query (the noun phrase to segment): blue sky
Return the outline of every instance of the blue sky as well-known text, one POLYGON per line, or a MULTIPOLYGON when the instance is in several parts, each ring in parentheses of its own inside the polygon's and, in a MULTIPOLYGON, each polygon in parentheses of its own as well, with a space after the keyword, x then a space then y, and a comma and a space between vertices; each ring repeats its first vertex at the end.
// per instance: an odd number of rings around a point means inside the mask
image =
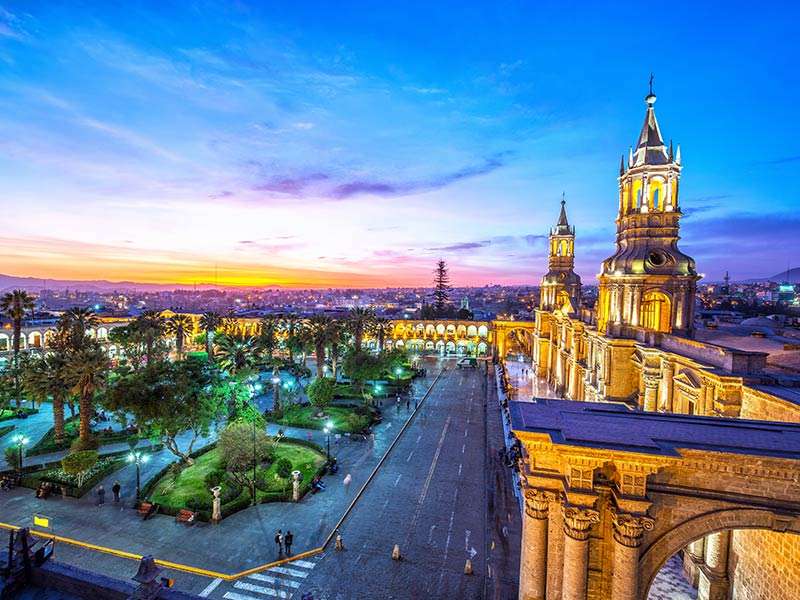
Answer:
POLYGON ((729 268, 734 278, 770 275, 800 261, 796 199, 800 151, 794 105, 800 89, 794 26, 798 7, 744 3, 616 3, 612 9, 597 3, 336 3, 159 2, 153 3, 10 2, 0 4, 0 194, 6 218, 0 234, 0 272, 18 275, 191 283, 216 280, 228 284, 343 285, 427 284, 437 258, 449 260, 455 283, 535 283, 546 268, 544 234, 555 219, 562 190, 577 231, 578 270, 589 282, 612 250, 619 157, 633 144, 640 129, 649 74, 655 72, 656 111, 664 136, 682 145, 683 247, 712 281, 729 268))

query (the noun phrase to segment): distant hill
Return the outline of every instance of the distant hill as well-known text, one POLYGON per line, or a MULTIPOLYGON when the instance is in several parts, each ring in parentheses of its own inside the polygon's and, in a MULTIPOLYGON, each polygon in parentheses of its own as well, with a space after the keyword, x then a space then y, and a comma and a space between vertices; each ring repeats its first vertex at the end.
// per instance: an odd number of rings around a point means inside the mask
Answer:
POLYGON ((103 280, 69 280, 47 279, 28 277, 23 277, 0 274, 0 292, 5 292, 15 289, 24 289, 31 292, 38 292, 44 289, 56 290, 69 289, 85 291, 108 292, 127 290, 150 291, 163 291, 201 289, 220 289, 225 286, 216 286, 212 284, 185 285, 177 284, 155 284, 126 281, 114 282, 103 280))
POLYGON ((744 280, 745 283, 751 283, 771 281, 774 282, 783 282, 787 281, 790 283, 800 283, 800 267, 796 267, 786 271, 786 270, 769 277, 759 278, 755 278, 744 280))

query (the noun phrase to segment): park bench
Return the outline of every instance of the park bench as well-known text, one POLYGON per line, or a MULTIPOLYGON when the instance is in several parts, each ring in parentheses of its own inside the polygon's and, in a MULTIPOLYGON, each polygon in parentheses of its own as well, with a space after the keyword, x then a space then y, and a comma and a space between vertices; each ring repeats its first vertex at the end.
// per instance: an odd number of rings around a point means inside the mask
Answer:
POLYGON ((176 522, 180 523, 184 523, 190 525, 194 523, 196 518, 196 513, 186 509, 181 509, 176 516, 176 522))
POLYGON ((143 520, 147 520, 151 516, 156 513, 158 509, 158 505, 148 502, 141 502, 138 507, 138 513, 142 518, 143 520))

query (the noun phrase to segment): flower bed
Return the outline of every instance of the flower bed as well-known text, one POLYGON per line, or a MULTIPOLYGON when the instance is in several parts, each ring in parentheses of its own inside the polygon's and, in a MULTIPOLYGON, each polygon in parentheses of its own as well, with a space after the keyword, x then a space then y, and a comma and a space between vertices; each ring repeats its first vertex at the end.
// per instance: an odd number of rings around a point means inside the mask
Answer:
MULTIPOLYGON (((39 455, 69 449, 74 440, 78 438, 79 419, 79 415, 70 418, 65 421, 65 432, 64 439, 60 442, 56 442, 54 428, 49 429, 47 432, 36 444, 26 451, 26 455, 31 456, 39 455)), ((124 442, 137 434, 132 434, 126 431, 114 431, 109 433, 102 431, 93 431, 92 435, 97 442, 99 446, 116 443, 124 442)))
POLYGON ((80 487, 76 476, 68 474, 59 466, 51 466, 47 468, 25 474, 22 478, 21 485, 36 490, 41 482, 49 482, 66 488, 68 496, 79 498, 89 491, 100 481, 113 472, 125 465, 127 461, 119 456, 107 456, 100 458, 85 476, 80 487))

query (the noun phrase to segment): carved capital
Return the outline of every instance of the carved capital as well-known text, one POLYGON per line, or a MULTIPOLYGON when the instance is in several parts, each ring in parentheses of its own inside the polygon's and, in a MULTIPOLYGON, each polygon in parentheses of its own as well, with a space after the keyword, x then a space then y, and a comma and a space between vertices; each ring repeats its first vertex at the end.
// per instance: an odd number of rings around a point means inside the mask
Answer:
POLYGON ((613 528, 613 535, 615 540, 622 545, 631 548, 639 547, 641 545, 644 533, 646 531, 652 530, 654 526, 654 519, 643 515, 636 515, 612 512, 613 528))
POLYGON ((578 507, 564 504, 562 507, 564 522, 564 531, 567 536, 579 541, 586 541, 589 536, 589 531, 592 524, 600 522, 600 516, 598 511, 591 509, 582 507, 578 507))
POLYGON ((556 499, 556 493, 534 488, 530 488, 525 491, 525 506, 526 514, 531 518, 543 520, 548 518, 548 514, 549 504, 556 499))

